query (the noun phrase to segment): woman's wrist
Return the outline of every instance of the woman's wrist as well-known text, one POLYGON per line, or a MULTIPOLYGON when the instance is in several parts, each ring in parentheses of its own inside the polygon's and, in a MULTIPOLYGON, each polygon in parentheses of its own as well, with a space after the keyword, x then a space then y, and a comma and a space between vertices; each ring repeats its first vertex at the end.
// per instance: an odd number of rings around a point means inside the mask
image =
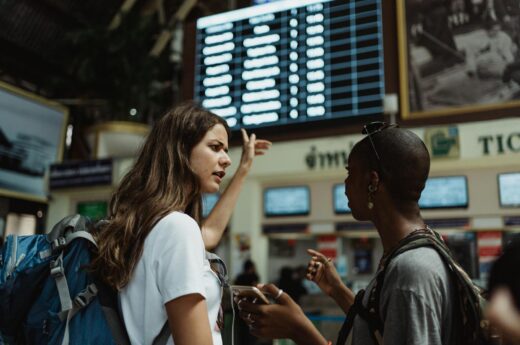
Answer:
POLYGON ((302 313, 300 320, 300 317, 296 326, 292 328, 293 332, 291 338, 296 344, 301 345, 328 345, 327 341, 316 328, 312 322, 302 313))
POLYGON ((247 176, 250 170, 250 166, 240 164, 237 169, 234 175, 235 177, 244 178, 247 176))
POLYGON ((342 283, 337 286, 334 287, 331 292, 330 297, 334 299, 336 302, 340 302, 340 300, 343 304, 347 301, 349 305, 353 303, 353 298, 349 298, 353 296, 353 295, 352 291, 342 283))

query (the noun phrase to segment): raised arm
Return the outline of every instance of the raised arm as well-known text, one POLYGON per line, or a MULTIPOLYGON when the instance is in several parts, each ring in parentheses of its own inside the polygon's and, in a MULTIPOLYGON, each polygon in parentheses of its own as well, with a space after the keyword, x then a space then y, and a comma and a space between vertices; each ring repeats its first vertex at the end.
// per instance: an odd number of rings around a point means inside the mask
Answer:
POLYGON ((236 204, 238 197, 244 181, 250 170, 255 156, 262 155, 272 146, 271 142, 263 139, 256 139, 256 135, 252 134, 248 137, 246 131, 242 128, 243 146, 240 164, 227 187, 220 197, 214 208, 202 224, 202 235, 206 249, 210 250, 216 247, 220 241, 236 204))
POLYGON ((347 314, 350 307, 354 302, 355 295, 341 280, 331 260, 326 257, 321 253, 312 249, 308 249, 307 251, 311 258, 308 264, 307 275, 307 279, 308 279, 316 283, 324 293, 333 298, 343 311, 347 314))

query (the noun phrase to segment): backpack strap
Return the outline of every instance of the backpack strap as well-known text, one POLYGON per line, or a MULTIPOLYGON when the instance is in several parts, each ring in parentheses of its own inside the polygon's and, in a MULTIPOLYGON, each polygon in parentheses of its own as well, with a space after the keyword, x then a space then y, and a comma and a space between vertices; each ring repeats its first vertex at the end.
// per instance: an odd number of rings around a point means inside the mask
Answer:
MULTIPOLYGON (((69 313, 73 306, 68 285, 65 274, 63 262, 63 246, 58 246, 55 250, 61 250, 60 255, 55 260, 51 260, 50 265, 50 274, 55 280, 61 306, 60 318, 64 318, 64 315, 69 313)), ((64 237, 60 237, 54 240, 53 243, 65 243, 65 246, 69 244, 75 239, 82 238, 87 240, 97 246, 97 245, 91 234, 86 231, 69 232, 64 237)))
POLYGON ((81 238, 87 240, 97 248, 98 247, 96 242, 91 233, 87 232, 89 231, 80 230, 80 231, 71 232, 66 234, 65 237, 66 245, 67 245, 77 238, 81 238))
POLYGON ((62 345, 69 345, 69 323, 73 316, 81 309, 90 303, 96 297, 98 290, 95 284, 90 285, 76 296, 73 303, 66 278, 63 262, 64 248, 76 239, 82 239, 86 240, 97 247, 97 243, 93 237, 89 232, 90 226, 90 221, 86 218, 77 214, 65 218, 53 227, 51 231, 47 236, 47 241, 50 243, 53 253, 59 253, 58 257, 50 262, 50 274, 55 280, 61 307, 59 315, 61 320, 66 320, 64 335, 62 341, 62 345))
POLYGON ((461 297, 458 305, 463 313, 463 328, 469 331, 467 338, 477 339, 478 335, 468 330, 478 330, 480 327, 480 321, 482 316, 481 309, 483 301, 480 289, 474 285, 471 279, 458 263, 452 257, 449 249, 439 234, 428 228, 415 231, 399 243, 398 247, 393 250, 384 261, 381 269, 376 278, 376 283, 370 292, 368 303, 366 308, 371 315, 379 320, 371 331, 377 337, 376 331, 379 331, 382 335, 384 331, 383 324, 379 316, 379 311, 381 292, 387 267, 392 259, 406 251, 421 247, 430 247, 435 249, 450 272, 454 275, 456 287, 461 297))
POLYGON ((64 315, 68 313, 68 311, 72 309, 72 301, 70 295, 68 284, 66 279, 65 272, 63 264, 63 252, 61 252, 59 256, 54 260, 51 260, 50 265, 50 274, 55 280, 58 293, 60 301, 61 309, 60 314, 60 318, 64 315))
POLYGON ((345 344, 350 333, 353 327, 355 318, 358 313, 358 309, 362 306, 362 302, 365 292, 364 288, 357 293, 355 297, 354 302, 349 309, 344 322, 341 328, 337 338, 336 345, 343 345, 345 344))
POLYGON ((378 325, 379 319, 374 317, 369 311, 368 309, 363 306, 363 299, 365 295, 366 290, 360 290, 356 295, 353 305, 350 307, 345 320, 340 330, 336 344, 338 345, 342 345, 346 344, 348 338, 353 328, 354 324, 355 317, 359 316, 366 321, 370 329, 370 333, 375 344, 382 344, 382 333, 378 329, 378 325))
MULTIPOLYGON (((74 306, 66 312, 66 321, 64 333, 61 345, 69 345, 70 341, 69 328, 70 321, 76 313, 86 306, 97 296, 98 290, 95 284, 89 284, 86 289, 81 292, 75 297, 74 302, 74 306)), ((62 315, 59 316, 62 318, 62 315)))
POLYGON ((415 232, 401 241, 398 247, 391 252, 384 262, 375 279, 375 283, 369 292, 367 307, 364 307, 362 301, 366 291, 362 289, 355 297, 354 303, 350 308, 338 336, 337 345, 345 345, 354 325, 354 320, 356 316, 360 316, 368 325, 372 339, 375 344, 382 344, 383 340, 384 324, 379 315, 379 307, 381 291, 384 282, 384 278, 388 264, 394 257, 407 250, 431 244, 428 240, 424 241, 422 240, 426 233, 428 234, 435 233, 429 229, 416 230, 415 232))

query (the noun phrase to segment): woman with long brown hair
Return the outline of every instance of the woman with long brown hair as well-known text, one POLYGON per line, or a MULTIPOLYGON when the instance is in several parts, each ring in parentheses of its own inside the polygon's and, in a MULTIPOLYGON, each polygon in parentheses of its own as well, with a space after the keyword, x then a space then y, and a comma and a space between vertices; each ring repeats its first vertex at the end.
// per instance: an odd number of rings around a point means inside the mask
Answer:
POLYGON ((120 292, 121 308, 126 328, 132 344, 152 344, 155 339, 168 325, 173 338, 167 342, 175 345, 194 344, 223 344, 217 322, 222 294, 221 282, 212 270, 205 251, 218 243, 238 197, 241 185, 250 168, 255 155, 261 154, 270 147, 270 142, 256 139, 254 134, 249 137, 242 131, 244 144, 241 162, 231 182, 201 229, 202 207, 202 193, 217 193, 226 169, 232 163, 227 153, 228 147, 229 128, 222 118, 192 103, 186 103, 171 110, 155 124, 147 138, 134 165, 123 179, 110 200, 110 221, 96 234, 99 247, 98 255, 92 263, 92 268, 103 281, 120 292))

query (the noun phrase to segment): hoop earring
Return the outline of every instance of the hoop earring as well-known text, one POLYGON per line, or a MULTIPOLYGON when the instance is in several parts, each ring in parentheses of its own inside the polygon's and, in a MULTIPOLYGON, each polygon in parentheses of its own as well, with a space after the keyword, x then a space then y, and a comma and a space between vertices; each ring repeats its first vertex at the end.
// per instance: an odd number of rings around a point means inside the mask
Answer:
POLYGON ((368 201, 367 205, 369 210, 372 210, 374 206, 373 197, 374 192, 377 190, 377 187, 372 186, 374 185, 369 185, 368 188, 368 201))

